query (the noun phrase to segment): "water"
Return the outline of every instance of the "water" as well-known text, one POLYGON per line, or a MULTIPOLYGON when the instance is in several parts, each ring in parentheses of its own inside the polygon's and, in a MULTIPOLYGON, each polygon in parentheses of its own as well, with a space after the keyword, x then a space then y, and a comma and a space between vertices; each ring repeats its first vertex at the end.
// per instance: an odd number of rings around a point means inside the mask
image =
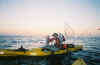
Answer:
MULTIPOLYGON (((77 52, 78 53, 73 53, 73 56, 78 57, 79 57, 83 58, 88 65, 100 65, 100 37, 79 37, 75 39, 74 40, 74 44, 80 44, 80 42, 83 46, 84 45, 83 51, 77 52)), ((45 44, 45 38, 36 37, 28 36, 0 36, 0 48, 3 49, 16 49, 20 47, 22 45, 25 47, 23 48, 29 49, 41 47, 45 46, 44 42, 45 44)), ((39 63, 44 63, 44 65, 46 65, 46 61, 47 62, 45 58, 43 62, 43 60, 39 63)), ((66 64, 66 62, 63 63, 66 64)), ((68 41, 67 42, 68 44, 68 41)))
POLYGON ((0 48, 3 49, 1 48, 6 49, 16 49, 20 47, 22 44, 24 48, 29 49, 41 47, 45 46, 46 45, 42 43, 45 43, 45 39, 43 37, 42 39, 39 37, 25 36, 0 36, 0 48))
POLYGON ((80 52, 76 53, 75 54, 80 57, 84 59, 87 63, 89 65, 100 65, 100 37, 90 37, 82 39, 81 39, 83 42, 84 46, 84 50, 80 52))

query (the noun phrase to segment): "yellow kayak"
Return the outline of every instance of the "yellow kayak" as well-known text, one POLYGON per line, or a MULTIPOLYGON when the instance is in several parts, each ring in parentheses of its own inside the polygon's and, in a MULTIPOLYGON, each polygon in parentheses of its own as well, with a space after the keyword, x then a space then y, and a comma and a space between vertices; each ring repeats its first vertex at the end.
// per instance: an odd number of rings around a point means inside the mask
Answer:
POLYGON ((79 59, 75 61, 72 65, 87 65, 83 59, 79 58, 79 59))
MULTIPOLYGON (((35 49, 24 51, 26 52, 22 51, 18 51, 6 49, 0 49, 0 56, 48 56, 52 54, 52 52, 48 50, 47 52, 46 50, 46 52, 42 50, 44 48, 33 48, 35 49)), ((61 50, 55 51, 53 54, 55 55, 64 54, 70 51, 74 52, 77 51, 78 51, 84 47, 81 45, 77 45, 73 48, 68 48, 61 50)))

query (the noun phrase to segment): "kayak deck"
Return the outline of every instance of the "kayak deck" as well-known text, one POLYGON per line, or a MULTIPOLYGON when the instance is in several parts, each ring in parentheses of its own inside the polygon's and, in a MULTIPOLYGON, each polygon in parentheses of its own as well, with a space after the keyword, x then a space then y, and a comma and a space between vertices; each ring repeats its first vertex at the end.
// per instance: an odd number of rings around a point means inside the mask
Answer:
MULTIPOLYGON (((44 48, 33 48, 35 49, 24 51, 26 52, 22 51, 18 51, 6 49, 0 49, 0 56, 48 56, 52 54, 52 52, 50 51, 45 51, 41 50, 44 48)), ((59 50, 53 53, 55 55, 66 54, 71 51, 73 52, 78 51, 84 47, 81 45, 77 45, 73 48, 67 48, 63 50, 59 50)))

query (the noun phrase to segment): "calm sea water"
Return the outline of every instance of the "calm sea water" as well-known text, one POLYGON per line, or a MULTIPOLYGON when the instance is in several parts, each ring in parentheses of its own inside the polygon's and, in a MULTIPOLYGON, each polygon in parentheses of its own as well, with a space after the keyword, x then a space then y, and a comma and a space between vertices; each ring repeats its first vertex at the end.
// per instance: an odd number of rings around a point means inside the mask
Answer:
MULTIPOLYGON (((75 56, 76 56, 80 57, 84 59, 88 65, 100 65, 100 37, 76 37, 78 38, 74 38, 74 44, 81 44, 85 47, 84 48, 82 51, 72 54, 75 56)), ((22 44, 24 48, 29 49, 41 47, 45 46, 44 42, 45 44, 45 38, 36 37, 26 36, 0 36, 0 48, 3 49, 16 49, 20 47, 22 44)))

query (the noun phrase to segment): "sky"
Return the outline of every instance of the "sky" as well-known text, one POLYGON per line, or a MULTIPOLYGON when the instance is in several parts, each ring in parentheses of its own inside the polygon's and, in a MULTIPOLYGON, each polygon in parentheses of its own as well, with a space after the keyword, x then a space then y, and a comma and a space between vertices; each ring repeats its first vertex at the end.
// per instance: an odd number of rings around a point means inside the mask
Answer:
MULTIPOLYGON (((13 34, 36 35, 46 35, 50 33, 56 32, 60 32, 63 33, 66 27, 69 28, 65 25, 69 25, 77 35, 100 35, 100 30, 96 29, 100 27, 100 4, 100 0, 0 0, 0 34, 13 34)), ((65 30, 68 31, 67 29, 65 30)))

